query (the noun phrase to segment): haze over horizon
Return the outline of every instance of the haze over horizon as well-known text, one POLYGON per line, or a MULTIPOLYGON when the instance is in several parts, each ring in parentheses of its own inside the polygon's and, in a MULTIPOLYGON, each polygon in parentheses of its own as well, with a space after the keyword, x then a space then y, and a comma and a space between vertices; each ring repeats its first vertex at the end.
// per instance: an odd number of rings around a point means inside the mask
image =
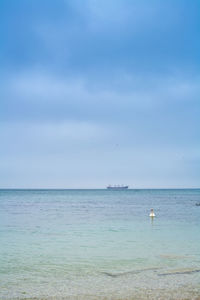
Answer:
POLYGON ((76 0, 10 1, 2 0, 0 4, 1 30, 0 57, 1 66, 0 75, 0 188, 103 188, 110 184, 126 184, 133 188, 199 188, 200 176, 200 41, 200 1, 172 0, 167 1, 127 0, 108 1, 76 0))

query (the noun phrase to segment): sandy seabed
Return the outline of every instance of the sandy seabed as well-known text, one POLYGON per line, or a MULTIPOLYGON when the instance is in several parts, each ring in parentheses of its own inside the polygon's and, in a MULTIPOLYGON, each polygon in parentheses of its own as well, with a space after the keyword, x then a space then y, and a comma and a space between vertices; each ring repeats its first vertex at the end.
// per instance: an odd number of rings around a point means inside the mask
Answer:
POLYGON ((122 293, 106 295, 105 294, 93 295, 88 291, 88 294, 76 295, 61 296, 57 295, 58 296, 30 297, 24 294, 24 297, 8 298, 5 300, 200 300, 200 292, 199 288, 189 287, 183 287, 176 289, 171 290, 163 289, 144 289, 139 290, 134 293, 126 294, 126 296, 123 290, 122 293))

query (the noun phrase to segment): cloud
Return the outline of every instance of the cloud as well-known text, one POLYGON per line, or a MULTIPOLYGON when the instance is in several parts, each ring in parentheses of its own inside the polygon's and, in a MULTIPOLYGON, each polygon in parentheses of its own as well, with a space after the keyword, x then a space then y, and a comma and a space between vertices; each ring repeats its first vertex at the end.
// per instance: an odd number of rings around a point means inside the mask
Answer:
MULTIPOLYGON (((33 131, 25 130, 20 130, 21 140, 18 133, 15 139, 16 130, 12 131, 12 135, 9 135, 10 143, 5 145, 5 139, 1 139, 8 150, 2 153, 1 147, 1 157, 0 162, 2 175, 0 175, 2 187, 30 187, 73 188, 96 187, 103 188, 109 183, 126 183, 138 188, 149 187, 184 187, 189 186, 198 187, 199 172, 195 169, 195 177, 194 174, 194 157, 196 164, 199 164, 200 159, 198 150, 189 145, 185 148, 174 145, 169 145, 164 147, 161 145, 154 146, 153 144, 147 148, 141 147, 137 143, 135 147, 119 144, 114 147, 108 144, 108 139, 103 138, 97 142, 98 138, 94 141, 92 138, 85 143, 81 137, 78 143, 74 143, 74 139, 66 139, 64 135, 55 138, 54 132, 49 136, 43 136, 44 132, 41 133, 42 125, 37 132, 37 138, 33 135, 33 131)), ((52 125, 47 129, 51 131, 52 125)))
POLYGON ((92 77, 101 73, 103 76, 112 77, 115 71, 131 71, 158 73, 167 72, 175 66, 181 70, 185 65, 196 69, 195 63, 199 56, 198 28, 197 19, 198 4, 192 4, 188 5, 187 1, 169 1, 165 2, 155 1, 120 1, 76 1, 35 1, 30 4, 23 0, 19 3, 5 4, 2 10, 2 28, 7 28, 3 35, 2 46, 2 65, 6 69, 10 66, 15 66, 19 69, 27 67, 39 66, 49 69, 53 72, 68 74, 86 74, 92 77))
MULTIPOLYGON (((113 97, 122 96, 132 96, 132 102, 140 102, 137 97, 143 94, 143 95, 147 94, 151 97, 152 92, 154 97, 156 93, 158 94, 165 90, 175 99, 187 99, 189 94, 192 99, 199 93, 199 84, 200 78, 197 74, 189 75, 176 73, 166 74, 161 77, 158 75, 148 74, 138 75, 137 72, 134 74, 127 72, 119 73, 112 77, 109 82, 102 80, 98 81, 86 76, 59 76, 39 70, 30 69, 19 73, 10 73, 9 76, 2 78, 1 83, 4 93, 12 91, 16 95, 29 101, 33 98, 35 102, 44 101, 65 101, 76 98, 81 101, 81 95, 83 95, 83 100, 86 100, 95 102, 99 95, 103 99, 109 100, 109 95, 113 93, 113 97)), ((164 102, 167 98, 163 97, 164 101, 160 98, 160 102, 164 102)), ((129 97, 125 97, 125 101, 129 97)))
POLYGON ((40 71, 29 70, 20 74, 14 74, 2 82, 2 90, 3 90, 0 113, 2 122, 9 128, 5 129, 9 136, 15 127, 16 136, 36 136, 39 132, 40 139, 35 144, 49 143, 48 136, 56 143, 65 138, 69 140, 71 144, 82 143, 91 139, 98 144, 98 140, 105 144, 118 145, 126 147, 151 147, 152 142, 156 146, 176 145, 184 147, 189 143, 197 146, 199 135, 199 118, 200 108, 199 104, 200 86, 198 76, 187 77, 182 74, 171 76, 153 77, 125 74, 120 78, 113 78, 109 84, 97 82, 94 86, 92 81, 85 77, 62 77, 40 71), (105 140, 100 139, 107 136, 105 140))
POLYGON ((198 29, 199 25, 199 11, 197 2, 189 3, 185 0, 154 1, 138 0, 101 1, 89 0, 35 1, 29 2, 22 0, 18 2, 1 1, 1 38, 0 105, 1 165, 3 185, 7 186, 11 183, 26 186, 38 185, 63 186, 67 178, 71 188, 77 181, 82 186, 103 186, 108 183, 110 178, 117 182, 131 181, 143 186, 173 185, 187 185, 187 181, 196 184, 200 176, 195 166, 200 161, 195 151, 199 146, 199 119, 200 109, 199 100, 200 90, 198 29))
POLYGON ((8 154, 20 156, 42 155, 50 155, 61 154, 71 152, 78 152, 82 147, 82 150, 86 149, 92 145, 96 145, 106 141, 109 135, 109 130, 100 124, 88 122, 78 121, 52 122, 51 123, 47 122, 16 122, 1 122, 0 137, 3 143, 0 151, 2 156, 7 156, 8 154))

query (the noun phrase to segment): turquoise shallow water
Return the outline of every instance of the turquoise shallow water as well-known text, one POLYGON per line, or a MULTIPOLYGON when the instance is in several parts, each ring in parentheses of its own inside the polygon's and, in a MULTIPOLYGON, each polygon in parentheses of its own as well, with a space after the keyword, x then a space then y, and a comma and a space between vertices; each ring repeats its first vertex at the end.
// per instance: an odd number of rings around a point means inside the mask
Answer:
POLYGON ((194 205, 200 201, 200 190, 195 190, 136 190, 118 191, 96 190, 0 190, 0 299, 23 299, 27 298, 44 299, 65 299, 126 299, 181 299, 189 295, 189 299, 194 299, 200 291, 200 208, 194 205), (149 217, 150 207, 155 209, 156 217, 152 222, 149 217))

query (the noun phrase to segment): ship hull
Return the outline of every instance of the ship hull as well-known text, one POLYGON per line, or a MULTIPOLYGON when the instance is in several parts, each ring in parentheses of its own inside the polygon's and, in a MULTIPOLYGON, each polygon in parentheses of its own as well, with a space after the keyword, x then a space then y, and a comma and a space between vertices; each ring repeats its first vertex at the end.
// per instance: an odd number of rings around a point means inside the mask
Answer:
POLYGON ((128 189, 128 186, 118 187, 116 187, 108 186, 107 189, 112 190, 124 190, 128 189))

